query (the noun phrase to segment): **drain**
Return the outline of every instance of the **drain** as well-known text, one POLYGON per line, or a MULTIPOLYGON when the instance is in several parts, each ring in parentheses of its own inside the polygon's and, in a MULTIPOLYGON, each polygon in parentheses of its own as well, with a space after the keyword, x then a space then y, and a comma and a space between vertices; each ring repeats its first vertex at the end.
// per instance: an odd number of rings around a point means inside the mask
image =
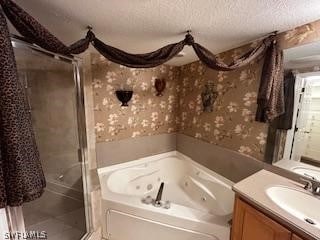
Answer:
POLYGON ((313 220, 309 218, 305 218, 304 220, 308 223, 312 225, 315 225, 316 224, 313 220))

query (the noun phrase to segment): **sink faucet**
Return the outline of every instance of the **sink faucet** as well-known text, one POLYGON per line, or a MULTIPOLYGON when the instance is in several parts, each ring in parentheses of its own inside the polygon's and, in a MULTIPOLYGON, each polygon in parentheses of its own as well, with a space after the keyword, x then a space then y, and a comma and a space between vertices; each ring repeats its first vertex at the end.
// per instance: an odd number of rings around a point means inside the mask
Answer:
POLYGON ((304 189, 310 191, 313 195, 318 196, 320 196, 320 181, 316 178, 310 175, 306 174, 304 174, 305 178, 301 178, 301 179, 305 184, 304 189))

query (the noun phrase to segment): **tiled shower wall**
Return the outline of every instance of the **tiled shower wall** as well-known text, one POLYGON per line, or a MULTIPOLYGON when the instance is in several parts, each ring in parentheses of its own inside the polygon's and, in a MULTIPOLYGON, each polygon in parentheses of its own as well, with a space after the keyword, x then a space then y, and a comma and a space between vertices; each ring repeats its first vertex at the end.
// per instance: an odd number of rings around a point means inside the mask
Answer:
POLYGON ((45 175, 48 183, 57 183, 75 189, 80 192, 82 192, 81 166, 78 161, 78 152, 79 144, 77 132, 76 109, 75 96, 76 94, 73 79, 73 70, 72 65, 59 62, 48 62, 47 69, 26 69, 26 73, 28 89, 28 96, 30 107, 32 111, 33 123, 37 142, 45 175), (59 181, 58 177, 64 174, 64 178, 59 181))

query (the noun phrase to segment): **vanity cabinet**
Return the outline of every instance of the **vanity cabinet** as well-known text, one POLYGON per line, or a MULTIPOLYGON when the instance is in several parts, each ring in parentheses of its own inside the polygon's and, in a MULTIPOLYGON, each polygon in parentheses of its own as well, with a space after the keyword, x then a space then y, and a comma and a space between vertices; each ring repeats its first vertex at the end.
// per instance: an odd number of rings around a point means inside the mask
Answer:
POLYGON ((233 221, 231 239, 234 240, 303 240, 303 239, 294 234, 288 229, 272 219, 267 216, 255 208, 248 204, 238 197, 237 197, 235 201, 235 205, 233 221))
POLYGON ((293 234, 291 239, 294 240, 303 240, 303 239, 294 234, 293 234))

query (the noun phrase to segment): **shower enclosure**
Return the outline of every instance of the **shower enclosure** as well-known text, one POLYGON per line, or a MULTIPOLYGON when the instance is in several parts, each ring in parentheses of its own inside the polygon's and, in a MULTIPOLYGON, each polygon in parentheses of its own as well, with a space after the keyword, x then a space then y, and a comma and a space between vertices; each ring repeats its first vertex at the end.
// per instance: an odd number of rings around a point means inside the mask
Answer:
POLYGON ((25 89, 26 93, 29 111, 31 112, 34 130, 42 164, 47 183, 45 191, 42 197, 32 202, 23 205, 24 222, 27 231, 45 231, 49 240, 61 239, 68 240, 85 239, 90 228, 90 222, 87 195, 85 159, 86 142, 82 85, 79 68, 80 61, 74 58, 56 55, 16 38, 12 38, 18 70, 19 78, 25 89))

